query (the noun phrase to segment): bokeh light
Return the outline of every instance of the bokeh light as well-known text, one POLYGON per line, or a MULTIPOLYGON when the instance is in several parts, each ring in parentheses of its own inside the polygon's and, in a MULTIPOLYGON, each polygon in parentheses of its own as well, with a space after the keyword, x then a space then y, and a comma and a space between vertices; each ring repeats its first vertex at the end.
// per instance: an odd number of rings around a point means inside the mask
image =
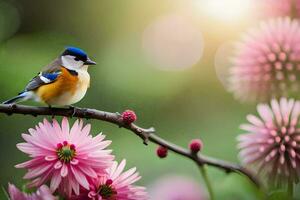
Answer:
POLYGON ((250 14, 252 5, 252 1, 250 0, 200 0, 199 2, 199 6, 203 12, 210 16, 219 19, 217 20, 228 21, 235 21, 240 20, 250 14))
POLYGON ((17 30, 19 28, 20 22, 20 15, 18 9, 11 3, 6 2, 4 1, 0 1, 0 42, 8 38, 14 34, 17 30))
POLYGON ((294 8, 296 9, 296 6, 300 3, 295 3, 300 0, 297 0, 255 0, 255 10, 259 11, 255 13, 259 18, 277 17, 284 16, 289 16, 294 8))
POLYGON ((202 188, 202 187, 199 183, 192 179, 188 177, 176 175, 166 175, 156 180, 153 185, 149 187, 150 193, 150 200, 207 200, 206 195, 202 188))
POLYGON ((220 82, 221 82, 225 89, 229 87, 228 86, 229 70, 232 65, 231 58, 233 56, 234 52, 234 47, 235 43, 233 41, 229 41, 224 43, 217 49, 215 56, 214 63, 216 74, 220 82))
POLYGON ((143 48, 146 56, 151 63, 160 69, 167 70, 182 70, 191 67, 197 63, 200 59, 202 55, 204 45, 202 35, 198 27, 189 20, 184 17, 176 15, 167 15, 160 18, 148 26, 144 32, 143 39, 143 48))

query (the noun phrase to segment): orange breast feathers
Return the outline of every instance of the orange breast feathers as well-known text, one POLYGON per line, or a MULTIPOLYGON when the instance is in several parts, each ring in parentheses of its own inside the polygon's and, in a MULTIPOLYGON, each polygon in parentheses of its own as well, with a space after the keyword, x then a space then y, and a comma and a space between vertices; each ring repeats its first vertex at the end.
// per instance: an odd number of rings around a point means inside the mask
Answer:
POLYGON ((75 76, 70 73, 66 68, 62 67, 61 69, 61 73, 53 83, 48 84, 40 86, 36 91, 41 100, 48 104, 52 104, 52 103, 66 95, 71 96, 76 92, 78 80, 78 76, 75 76))

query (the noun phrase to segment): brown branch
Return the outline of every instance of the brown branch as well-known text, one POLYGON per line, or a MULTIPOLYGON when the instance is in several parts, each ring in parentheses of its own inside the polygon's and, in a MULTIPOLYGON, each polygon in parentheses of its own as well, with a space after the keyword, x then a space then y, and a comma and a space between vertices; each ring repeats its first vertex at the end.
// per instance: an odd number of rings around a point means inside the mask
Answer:
POLYGON ((7 115, 18 114, 31 115, 35 117, 39 115, 56 116, 76 117, 80 118, 91 119, 95 119, 109 122, 125 128, 131 131, 141 138, 146 146, 148 141, 150 141, 158 145, 161 145, 174 152, 192 160, 199 166, 206 165, 212 166, 223 170, 228 173, 233 172, 241 174, 245 176, 249 179, 258 187, 260 187, 260 183, 258 179, 249 171, 241 166, 237 164, 232 163, 198 154, 193 154, 188 150, 167 141, 161 138, 154 133, 156 129, 152 128, 145 129, 133 124, 128 125, 124 124, 120 115, 121 114, 95 110, 97 109, 79 108, 59 108, 39 107, 20 105, 12 105, 0 104, 0 113, 6 113, 7 115))

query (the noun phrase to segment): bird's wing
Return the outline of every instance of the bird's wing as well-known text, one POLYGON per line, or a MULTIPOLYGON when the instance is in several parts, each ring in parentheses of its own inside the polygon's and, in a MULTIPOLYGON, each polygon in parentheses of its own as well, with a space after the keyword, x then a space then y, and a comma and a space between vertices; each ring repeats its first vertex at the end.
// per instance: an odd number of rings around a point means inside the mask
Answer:
POLYGON ((34 90, 43 85, 48 84, 55 81, 60 73, 61 73, 61 61, 58 57, 58 59, 56 59, 48 65, 44 67, 44 69, 39 74, 29 81, 29 82, 25 88, 25 91, 29 91, 34 90))
POLYGON ((58 58, 54 60, 49 64, 43 68, 42 72, 52 72, 59 71, 61 69, 62 63, 61 59, 59 58, 58 58))
POLYGON ((56 70, 58 71, 50 72, 41 72, 36 76, 32 79, 31 79, 25 88, 25 91, 30 91, 34 90, 43 85, 51 83, 55 81, 61 72, 60 70, 56 70))

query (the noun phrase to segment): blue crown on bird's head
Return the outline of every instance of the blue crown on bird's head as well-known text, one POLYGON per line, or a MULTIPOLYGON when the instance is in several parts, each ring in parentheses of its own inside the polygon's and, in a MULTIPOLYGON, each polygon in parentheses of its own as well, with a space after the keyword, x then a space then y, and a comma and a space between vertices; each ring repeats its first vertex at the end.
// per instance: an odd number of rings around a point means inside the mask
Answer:
POLYGON ((87 54, 86 53, 86 52, 79 48, 75 47, 67 47, 63 53, 62 52, 62 56, 69 55, 73 56, 83 61, 86 61, 88 58, 87 54))

